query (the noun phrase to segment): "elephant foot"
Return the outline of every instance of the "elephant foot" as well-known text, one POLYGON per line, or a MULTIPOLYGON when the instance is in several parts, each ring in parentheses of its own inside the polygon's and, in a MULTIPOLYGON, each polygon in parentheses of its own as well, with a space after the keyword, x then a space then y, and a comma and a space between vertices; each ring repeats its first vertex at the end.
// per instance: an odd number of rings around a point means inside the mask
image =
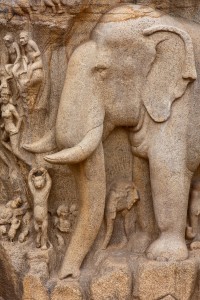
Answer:
POLYGON ((188 258, 188 252, 184 239, 177 235, 172 235, 162 234, 160 238, 153 242, 147 250, 147 258, 152 259, 150 260, 165 261, 180 261, 184 260, 188 258))
POLYGON ((63 265, 59 273, 59 277, 61 280, 67 278, 67 277, 78 278, 80 275, 80 269, 78 267, 67 265, 66 267, 64 266, 63 265))

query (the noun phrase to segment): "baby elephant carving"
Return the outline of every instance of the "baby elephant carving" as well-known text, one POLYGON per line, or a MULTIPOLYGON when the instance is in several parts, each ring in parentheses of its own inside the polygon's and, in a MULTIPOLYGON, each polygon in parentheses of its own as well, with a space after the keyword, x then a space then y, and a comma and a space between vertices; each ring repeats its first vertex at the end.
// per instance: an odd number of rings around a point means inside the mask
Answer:
POLYGON ((121 214, 124 218, 124 229, 127 241, 128 239, 128 226, 127 217, 128 213, 133 206, 139 199, 139 194, 133 182, 128 180, 121 180, 123 179, 115 181, 111 184, 108 194, 105 213, 106 223, 106 233, 104 241, 102 247, 102 249, 106 249, 111 238, 113 232, 114 224, 115 218, 116 220, 117 213, 121 213, 121 214))

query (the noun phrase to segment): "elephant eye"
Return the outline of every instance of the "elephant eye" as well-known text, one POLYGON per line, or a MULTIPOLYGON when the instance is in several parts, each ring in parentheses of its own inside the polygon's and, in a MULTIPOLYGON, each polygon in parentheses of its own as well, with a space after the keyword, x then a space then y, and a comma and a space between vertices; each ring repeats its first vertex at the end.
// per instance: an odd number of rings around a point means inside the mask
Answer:
POLYGON ((95 72, 99 72, 100 73, 106 71, 108 68, 106 66, 102 65, 97 65, 99 66, 95 66, 94 69, 95 72))
POLYGON ((94 66, 93 72, 94 70, 94 73, 98 74, 98 77, 99 75, 101 79, 105 79, 107 77, 107 73, 108 67, 107 67, 103 65, 99 65, 95 67, 94 66))

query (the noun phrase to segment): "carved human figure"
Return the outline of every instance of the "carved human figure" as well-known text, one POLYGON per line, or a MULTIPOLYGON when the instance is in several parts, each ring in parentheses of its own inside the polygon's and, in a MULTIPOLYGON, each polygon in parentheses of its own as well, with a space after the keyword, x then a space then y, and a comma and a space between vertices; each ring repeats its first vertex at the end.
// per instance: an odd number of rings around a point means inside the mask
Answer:
POLYGON ((7 208, 16 209, 22 206, 23 202, 21 198, 22 197, 16 197, 15 199, 11 200, 7 203, 6 202, 6 206, 7 208))
POLYGON ((20 61, 21 57, 20 48, 17 42, 16 43, 13 36, 11 33, 7 33, 4 37, 3 40, 8 52, 8 60, 6 66, 5 64, 5 68, 9 76, 8 78, 12 78, 13 75, 16 79, 18 76, 18 72, 20 68, 20 61))
POLYGON ((117 213, 121 213, 121 214, 124 218, 124 229, 126 237, 127 242, 128 240, 128 222, 127 217, 128 213, 133 206, 139 199, 139 195, 134 183, 131 181, 123 179, 115 181, 111 184, 111 186, 108 194, 105 211, 106 225, 106 233, 102 247, 102 249, 106 249, 111 238, 113 232, 114 224, 115 218, 116 220, 117 213))
POLYGON ((8 231, 8 236, 11 241, 13 241, 16 235, 17 231, 20 226, 21 222, 19 218, 21 216, 25 213, 25 209, 27 209, 27 207, 25 203, 23 205, 23 202, 21 198, 20 197, 16 197, 15 199, 9 201, 2 210, 0 216, 0 221, 1 229, 3 230, 3 234, 5 235, 7 231, 7 229, 6 225, 10 224, 10 227, 8 231))
POLYGON ((22 221, 23 229, 19 236, 18 241, 19 239, 19 242, 23 243, 26 239, 26 238, 28 235, 30 231, 31 227, 31 221, 32 215, 30 211, 27 211, 23 217, 22 221))
POLYGON ((0 225, 3 225, 10 224, 11 220, 13 216, 13 210, 9 208, 11 207, 4 207, 1 212, 0 215, 0 225))
POLYGON ((76 204, 72 204, 69 208, 66 204, 61 204, 63 205, 59 205, 59 206, 56 213, 57 214, 55 218, 54 219, 54 225, 57 229, 58 231, 56 234, 57 239, 59 247, 62 248, 63 245, 65 245, 64 239, 60 232, 65 233, 69 233, 71 232, 75 222, 76 217, 78 212, 76 204))
POLYGON ((16 235, 17 231, 19 228, 21 224, 21 221, 16 217, 14 217, 11 222, 11 224, 10 228, 8 232, 8 239, 9 237, 10 241, 14 242, 13 241, 16 235))
POLYGON ((69 209, 67 205, 60 205, 57 210, 57 217, 55 219, 54 223, 56 227, 57 228, 62 232, 68 233, 70 230, 71 225, 70 227, 69 214, 69 209))
POLYGON ((1 81, 0 88, 0 93, 5 87, 5 89, 8 88, 8 81, 9 77, 7 72, 5 68, 6 67, 0 66, 0 83, 1 81))
POLYGON ((192 239, 192 243, 190 244, 190 248, 193 249, 199 249, 200 247, 200 228, 199 224, 200 220, 200 180, 198 179, 192 181, 190 194, 189 205, 189 225, 186 232, 187 238, 192 239))
POLYGON ((59 0, 41 0, 41 5, 42 7, 41 12, 44 12, 46 9, 46 7, 51 7, 52 11, 54 14, 59 13, 59 14, 64 12, 63 7, 62 9, 61 1, 59 0), (57 7, 58 9, 55 8, 57 7))
POLYGON ((6 226, 4 225, 0 225, 0 237, 2 238, 6 236, 7 230, 6 226))
POLYGON ((34 71, 38 69, 43 69, 43 65, 41 57, 41 53, 36 43, 36 42, 31 39, 30 40, 29 32, 25 31, 22 31, 19 36, 19 39, 21 48, 21 52, 23 64, 24 72, 26 72, 27 73, 26 84, 30 83, 32 76, 34 71))
POLYGON ((76 219, 78 215, 78 209, 76 204, 72 204, 70 207, 70 211, 69 218, 71 226, 72 227, 74 226, 76 219))
POLYGON ((1 125, 1 129, 3 130, 2 139, 2 143, 6 148, 12 152, 19 158, 23 160, 19 151, 19 138, 18 134, 21 124, 22 121, 15 107, 11 102, 11 94, 9 90, 7 89, 3 89, 1 93, 1 104, 2 102, 1 109, 1 114, 3 122, 1 125), (10 144, 9 146, 8 142, 9 140, 10 144))
POLYGON ((34 222, 34 227, 37 233, 36 244, 37 247, 41 247, 42 251, 47 249, 48 236, 47 232, 48 226, 48 199, 52 183, 50 176, 46 169, 42 167, 37 167, 39 168, 33 168, 30 172, 28 176, 28 183, 31 193, 33 197, 33 204, 34 210, 33 214, 34 222))

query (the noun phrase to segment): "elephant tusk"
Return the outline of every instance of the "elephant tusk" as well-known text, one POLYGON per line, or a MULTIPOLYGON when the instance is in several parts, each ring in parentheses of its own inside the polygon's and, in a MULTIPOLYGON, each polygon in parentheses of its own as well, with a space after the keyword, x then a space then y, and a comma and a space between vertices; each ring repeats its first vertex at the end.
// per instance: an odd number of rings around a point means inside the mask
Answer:
POLYGON ((71 163, 78 163, 80 159, 83 160, 84 154, 84 153, 81 147, 77 145, 78 146, 76 146, 72 148, 62 150, 54 154, 46 156, 44 159, 49 162, 52 163, 56 164, 71 163))
POLYGON ((91 155, 98 146, 100 143, 102 139, 103 129, 103 124, 101 124, 101 125, 93 129, 88 132, 80 143, 73 147, 72 148, 64 149, 58 152, 51 155, 46 156, 45 159, 47 161, 54 164, 64 164, 69 163, 74 164, 79 163, 83 161, 91 155))

